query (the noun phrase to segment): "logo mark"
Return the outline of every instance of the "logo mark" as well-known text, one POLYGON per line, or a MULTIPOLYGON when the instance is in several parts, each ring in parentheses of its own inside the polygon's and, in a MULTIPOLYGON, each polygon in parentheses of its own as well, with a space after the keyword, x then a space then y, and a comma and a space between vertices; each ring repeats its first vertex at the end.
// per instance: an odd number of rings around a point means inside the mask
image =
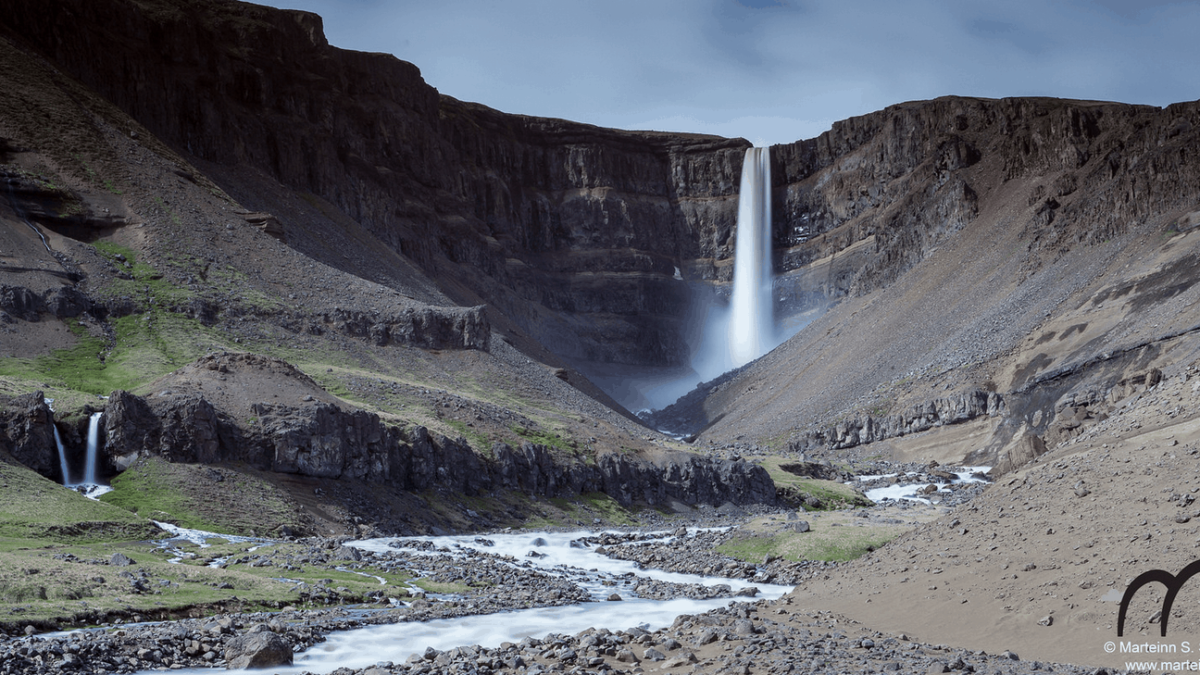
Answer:
POLYGON ((1171 608, 1176 597, 1182 586, 1192 577, 1200 572, 1200 559, 1189 564, 1180 571, 1178 575, 1173 575, 1164 570, 1156 569, 1145 572, 1136 577, 1127 588, 1121 600, 1118 617, 1117 630, 1118 637, 1122 637, 1128 606, 1136 593, 1141 587, 1154 582, 1162 583, 1166 590, 1161 613, 1160 636, 1165 637, 1167 633, 1167 626, 1171 608))

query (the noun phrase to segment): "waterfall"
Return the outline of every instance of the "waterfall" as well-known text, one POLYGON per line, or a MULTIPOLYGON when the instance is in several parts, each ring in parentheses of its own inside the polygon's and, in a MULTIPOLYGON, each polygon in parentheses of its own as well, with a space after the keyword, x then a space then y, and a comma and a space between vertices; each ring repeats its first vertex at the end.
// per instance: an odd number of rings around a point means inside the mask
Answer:
POLYGON ((70 485, 69 473, 69 469, 64 446, 58 429, 56 425, 52 423, 54 436, 59 458, 63 485, 70 485))
POLYGON ((99 485, 96 472, 98 460, 99 430, 99 424, 103 412, 96 412, 91 415, 89 422, 86 453, 86 464, 84 476, 82 484, 87 485, 99 485))
POLYGON ((733 367, 738 367, 761 356, 771 348, 773 341, 772 269, 771 262, 771 183, 769 157, 769 148, 748 148, 744 159, 740 188, 736 232, 732 298, 728 337, 729 354, 733 367))

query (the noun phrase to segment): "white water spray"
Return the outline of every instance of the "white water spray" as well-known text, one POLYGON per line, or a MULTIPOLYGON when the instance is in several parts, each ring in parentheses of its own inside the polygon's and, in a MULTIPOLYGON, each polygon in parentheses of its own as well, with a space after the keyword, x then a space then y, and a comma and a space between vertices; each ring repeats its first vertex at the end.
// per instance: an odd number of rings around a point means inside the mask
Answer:
POLYGON ((64 446, 57 425, 52 424, 54 436, 60 463, 60 469, 62 477, 63 485, 70 485, 69 472, 69 468, 64 446))
POLYGON ((728 348, 732 367, 739 367, 763 355, 771 348, 774 341, 772 291, 771 244, 771 210, 769 148, 747 148, 744 160, 740 187, 731 306, 728 333, 728 348))
POLYGON ((96 469, 98 461, 99 429, 99 425, 103 412, 97 412, 90 416, 86 452, 86 463, 84 476, 82 484, 87 485, 99 485, 96 473, 96 469))

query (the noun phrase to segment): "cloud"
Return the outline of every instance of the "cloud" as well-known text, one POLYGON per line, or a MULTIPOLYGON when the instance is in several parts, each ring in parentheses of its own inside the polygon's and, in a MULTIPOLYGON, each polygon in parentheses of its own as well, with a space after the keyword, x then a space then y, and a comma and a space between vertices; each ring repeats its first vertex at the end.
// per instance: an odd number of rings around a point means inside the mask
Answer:
POLYGON ((1190 46, 1200 22, 1199 3, 1162 0, 1016 0, 1004 3, 976 0, 845 1, 829 0, 614 0, 602 4, 557 0, 445 0, 437 3, 371 0, 292 0, 291 6, 323 14, 331 43, 345 48, 389 52, 420 67, 427 81, 444 93, 511 112, 565 118, 606 126, 632 128, 679 123, 675 130, 706 132, 779 144, 817 133, 832 121, 873 111, 894 103, 951 94, 988 97, 1038 95, 1162 104, 1196 98, 1200 80, 1190 46))

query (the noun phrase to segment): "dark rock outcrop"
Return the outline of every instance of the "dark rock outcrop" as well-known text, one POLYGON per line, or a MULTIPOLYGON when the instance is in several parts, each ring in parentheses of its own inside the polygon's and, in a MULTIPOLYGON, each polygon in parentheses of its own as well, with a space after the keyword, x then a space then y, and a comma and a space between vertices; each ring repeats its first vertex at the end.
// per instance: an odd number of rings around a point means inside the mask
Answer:
POLYGON ((434 307, 410 308, 395 314, 384 315, 341 309, 324 315, 324 322, 349 335, 366 339, 379 346, 396 343, 431 349, 471 349, 487 351, 490 345, 491 327, 482 306, 468 308, 448 307, 434 307))
POLYGON ((984 416, 996 416, 1004 413, 1005 405, 1003 397, 996 393, 976 390, 948 398, 941 398, 918 405, 901 414, 884 416, 865 414, 840 422, 835 425, 806 432, 791 439, 788 445, 790 451, 802 453, 817 449, 845 449, 859 445, 920 432, 937 427, 962 423, 984 416))
POLYGON ((510 489, 543 496, 571 496, 587 492, 604 492, 623 504, 635 503, 665 504, 675 500, 689 505, 775 503, 775 486, 763 468, 744 462, 674 452, 655 458, 616 453, 600 454, 593 463, 528 441, 515 449, 501 442, 492 447, 492 459, 480 455, 465 444, 418 427, 404 428, 387 425, 375 414, 318 401, 303 407, 258 403, 253 406, 254 422, 246 429, 198 396, 167 397, 149 402, 127 392, 113 392, 103 421, 107 439, 102 453, 113 469, 122 470, 143 454, 154 454, 175 462, 208 463, 234 460, 278 472, 328 478, 346 478, 387 484, 397 489, 417 491, 438 487, 473 496, 498 489, 510 489))
POLYGON ((42 298, 26 287, 0 286, 0 310, 12 317, 27 321, 38 321, 44 308, 42 298))
POLYGON ((47 477, 61 478, 54 435, 52 413, 41 391, 6 399, 0 403, 0 443, 7 452, 20 463, 47 477))
POLYGON ((54 288, 40 295, 25 287, 0 285, 0 311, 14 318, 32 322, 39 321, 43 313, 47 313, 59 319, 76 317, 95 309, 91 300, 74 286, 63 286, 54 288))

